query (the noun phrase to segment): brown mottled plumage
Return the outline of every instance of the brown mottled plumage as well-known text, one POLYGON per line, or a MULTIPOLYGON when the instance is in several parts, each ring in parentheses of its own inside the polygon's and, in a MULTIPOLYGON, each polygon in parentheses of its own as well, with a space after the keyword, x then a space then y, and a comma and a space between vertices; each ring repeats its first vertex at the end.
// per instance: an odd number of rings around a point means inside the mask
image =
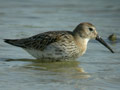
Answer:
POLYGON ((104 45, 112 52, 114 51, 99 37, 97 31, 96 33, 96 28, 90 23, 85 22, 80 24, 72 31, 51 31, 39 34, 28 38, 20 39, 10 40, 12 39, 5 39, 5 43, 6 42, 15 46, 16 46, 20 47, 24 49, 33 56, 39 59, 60 60, 66 60, 73 58, 77 58, 85 53, 89 39, 95 39, 102 43, 104 45))

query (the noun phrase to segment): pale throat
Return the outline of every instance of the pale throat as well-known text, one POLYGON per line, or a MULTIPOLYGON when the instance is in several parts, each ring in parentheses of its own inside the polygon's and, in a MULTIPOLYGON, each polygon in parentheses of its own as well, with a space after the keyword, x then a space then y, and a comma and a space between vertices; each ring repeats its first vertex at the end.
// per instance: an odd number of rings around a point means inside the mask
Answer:
POLYGON ((87 46, 89 39, 87 38, 82 40, 84 41, 81 43, 81 51, 82 55, 86 52, 87 46))
POLYGON ((76 45, 77 44, 82 55, 83 54, 84 54, 87 48, 88 41, 91 39, 87 38, 83 38, 79 37, 78 39, 77 37, 76 43, 77 41, 76 45))
POLYGON ((85 40, 84 38, 84 44, 87 45, 87 44, 90 39, 86 38, 85 40))
POLYGON ((89 38, 85 38, 81 37, 78 35, 77 36, 76 34, 75 39, 78 45, 82 46, 83 47, 87 47, 87 44, 90 39, 89 38))

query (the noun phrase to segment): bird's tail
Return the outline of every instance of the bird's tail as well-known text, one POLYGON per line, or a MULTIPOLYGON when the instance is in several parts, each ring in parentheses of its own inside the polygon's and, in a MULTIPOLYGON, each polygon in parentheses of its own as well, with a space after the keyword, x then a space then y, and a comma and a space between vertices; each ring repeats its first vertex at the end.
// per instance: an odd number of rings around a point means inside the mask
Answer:
POLYGON ((4 43, 5 42, 12 45, 20 47, 23 47, 24 46, 20 41, 19 39, 4 39, 4 43))

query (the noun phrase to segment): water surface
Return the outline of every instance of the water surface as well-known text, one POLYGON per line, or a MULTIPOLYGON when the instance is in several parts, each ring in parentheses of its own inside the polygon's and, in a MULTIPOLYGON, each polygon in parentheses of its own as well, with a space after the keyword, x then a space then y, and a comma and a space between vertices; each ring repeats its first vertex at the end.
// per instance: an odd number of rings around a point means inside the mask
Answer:
POLYGON ((35 0, 1 0, 0 5, 0 90, 62 90, 116 90, 120 90, 120 32, 120 0, 98 0, 100 1, 92 0, 35 0), (55 62, 51 63, 49 62, 43 63, 36 60, 22 49, 7 44, 3 42, 3 38, 19 38, 28 37, 40 33, 47 31, 58 30, 72 30, 81 22, 89 22, 93 23, 96 27, 98 32, 109 45, 113 48, 116 53, 113 54, 103 46, 94 40, 89 41, 87 52, 81 57, 74 61, 70 62, 55 62), (107 38, 112 33, 116 33, 118 40, 114 43, 110 42, 107 38))

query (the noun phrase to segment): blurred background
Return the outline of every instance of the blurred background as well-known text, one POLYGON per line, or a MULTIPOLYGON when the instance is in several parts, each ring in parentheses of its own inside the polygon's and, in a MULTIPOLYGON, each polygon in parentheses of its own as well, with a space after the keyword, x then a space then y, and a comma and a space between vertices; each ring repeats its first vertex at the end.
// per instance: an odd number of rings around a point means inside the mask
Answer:
POLYGON ((120 64, 120 24, 120 0, 0 0, 0 90, 62 90, 60 89, 67 90, 120 90, 120 68, 119 70, 120 64), (100 36, 102 36, 105 41, 111 46, 116 53, 114 55, 110 52, 103 46, 96 41, 95 40, 91 40, 88 45, 88 50, 83 56, 72 62, 42 63, 36 60, 22 49, 7 44, 3 42, 3 39, 10 38, 22 38, 31 36, 40 33, 48 31, 59 30, 57 31, 64 30, 68 30, 72 31, 80 22, 89 22, 95 25, 100 36), (117 40, 114 42, 108 40, 108 36, 113 33, 117 35, 117 40))

